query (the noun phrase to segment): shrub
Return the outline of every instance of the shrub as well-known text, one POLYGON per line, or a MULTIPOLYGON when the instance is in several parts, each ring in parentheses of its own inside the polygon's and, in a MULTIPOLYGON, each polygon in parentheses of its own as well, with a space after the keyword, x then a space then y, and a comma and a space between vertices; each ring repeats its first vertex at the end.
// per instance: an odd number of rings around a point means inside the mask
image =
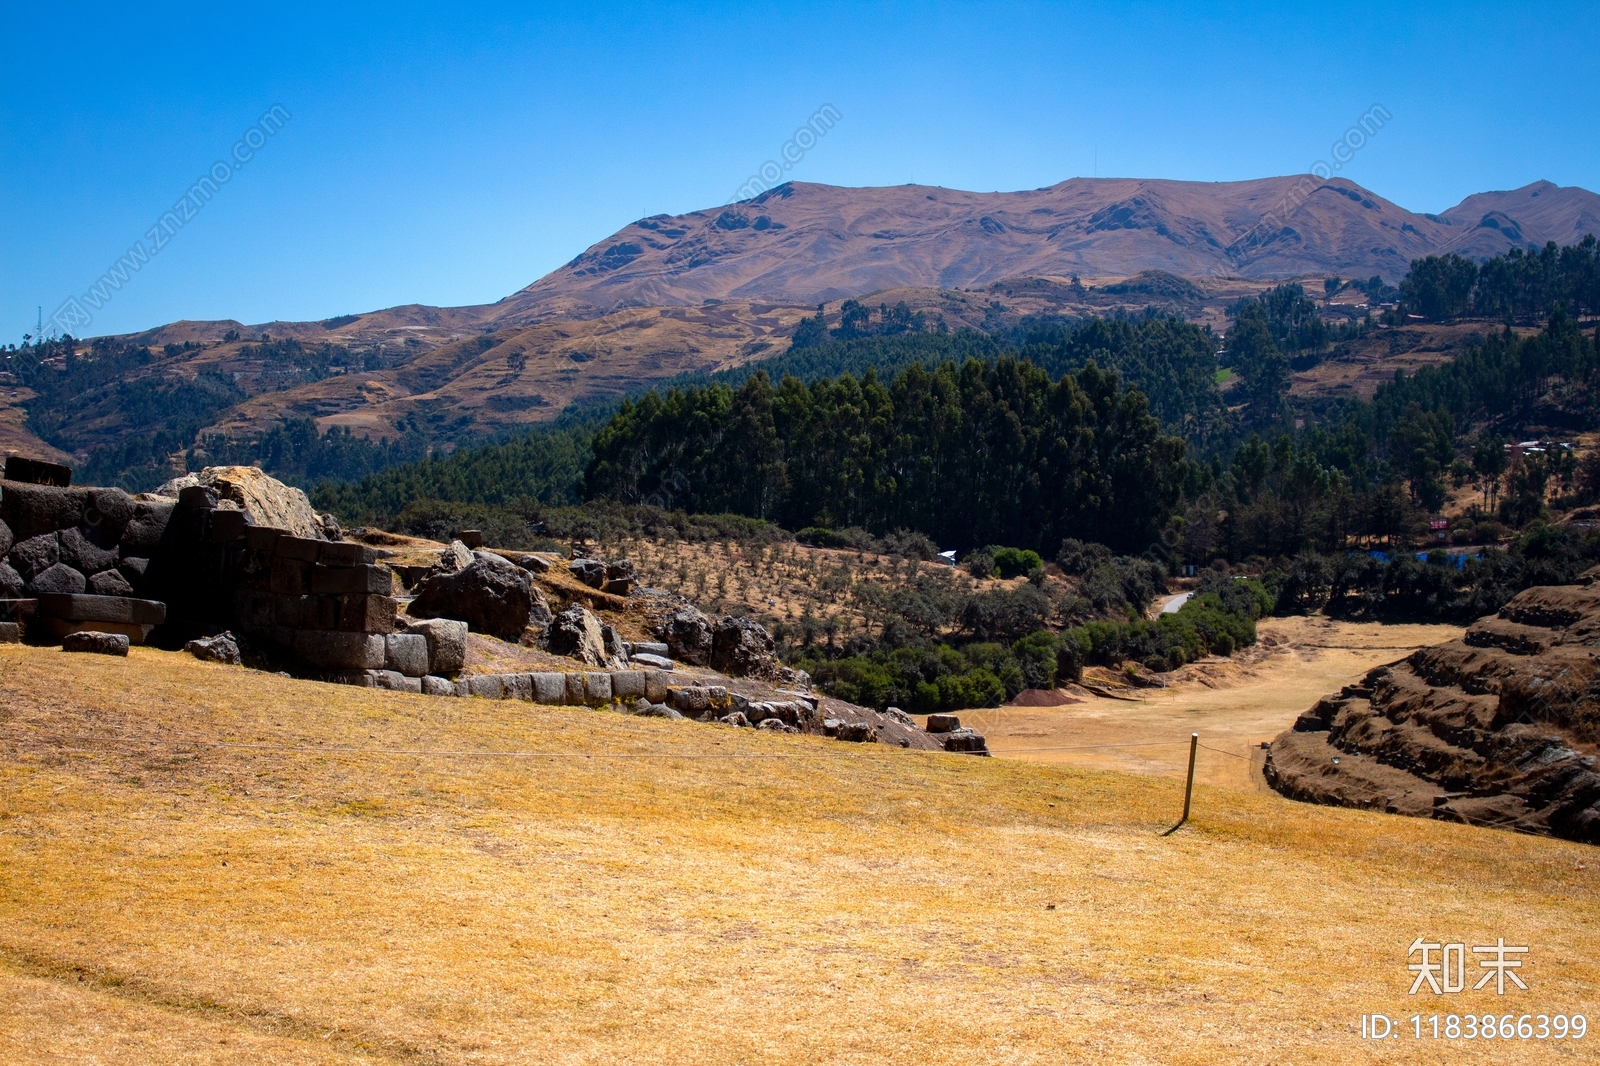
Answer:
POLYGON ((1043 562, 1037 551, 1004 547, 993 550, 993 562, 1001 577, 1007 579, 1028 574, 1043 567, 1043 562))

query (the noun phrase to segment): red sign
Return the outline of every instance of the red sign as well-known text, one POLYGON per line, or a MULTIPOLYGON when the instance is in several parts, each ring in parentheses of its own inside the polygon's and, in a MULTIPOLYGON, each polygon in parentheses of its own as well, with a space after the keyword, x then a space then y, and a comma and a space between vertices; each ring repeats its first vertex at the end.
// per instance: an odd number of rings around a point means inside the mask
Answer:
POLYGON ((1434 520, 1430 520, 1429 528, 1433 530, 1441 530, 1448 529, 1449 525, 1448 520, 1438 519, 1434 520))

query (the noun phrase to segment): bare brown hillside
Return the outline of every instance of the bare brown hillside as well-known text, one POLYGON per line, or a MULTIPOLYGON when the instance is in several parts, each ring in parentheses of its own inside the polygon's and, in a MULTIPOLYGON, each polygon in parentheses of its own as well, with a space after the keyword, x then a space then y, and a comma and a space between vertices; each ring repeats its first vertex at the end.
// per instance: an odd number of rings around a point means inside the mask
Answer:
POLYGON ((596 315, 621 306, 699 303, 706 299, 780 299, 810 304, 895 286, 970 288, 1017 276, 1124 276, 1157 269, 1188 278, 1217 276, 1272 280, 1325 272, 1398 281, 1413 259, 1450 247, 1471 255, 1488 255, 1550 239, 1571 241, 1600 226, 1600 196, 1543 182, 1513 193, 1481 193, 1441 216, 1412 213, 1345 179, 1318 181, 1304 175, 1218 183, 1131 179, 1074 179, 1031 191, 979 193, 916 185, 855 189, 791 182, 739 204, 676 216, 653 216, 628 226, 491 309, 497 321, 596 315))

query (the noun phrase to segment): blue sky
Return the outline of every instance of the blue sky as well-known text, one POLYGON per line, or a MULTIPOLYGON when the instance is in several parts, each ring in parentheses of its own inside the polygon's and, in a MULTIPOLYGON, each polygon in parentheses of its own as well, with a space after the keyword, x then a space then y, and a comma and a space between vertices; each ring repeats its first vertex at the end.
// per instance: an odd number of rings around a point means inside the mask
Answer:
POLYGON ((490 302, 522 287, 634 219, 722 204, 821 104, 832 104, 844 117, 789 173, 795 179, 855 186, 917 182, 977 190, 1036 188, 1081 175, 1229 180, 1306 171, 1362 112, 1379 103, 1395 117, 1341 173, 1412 210, 1441 211, 1470 193, 1543 179, 1600 190, 1599 20, 1592 5, 1416 5, 1398 12, 1367 5, 915 4, 506 7, 311 6, 60 7, 4 3, 0 26, 9 62, 0 86, 0 340, 15 342, 70 296, 82 294, 275 104, 293 115, 178 229, 96 312, 84 335, 136 330, 178 319, 316 319, 410 302, 449 305, 490 302))

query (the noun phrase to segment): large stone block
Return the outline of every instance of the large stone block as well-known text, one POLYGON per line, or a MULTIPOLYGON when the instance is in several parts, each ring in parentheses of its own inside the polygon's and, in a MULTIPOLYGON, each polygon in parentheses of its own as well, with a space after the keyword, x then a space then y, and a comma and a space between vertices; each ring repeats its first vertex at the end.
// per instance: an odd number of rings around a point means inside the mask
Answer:
POLYGON ((504 697, 504 688, 503 681, 500 675, 491 674, 487 675, 474 675, 466 679, 468 683, 468 693, 473 696, 488 699, 500 699, 504 697))
POLYGON ((398 601, 393 597, 377 595, 349 594, 331 598, 338 603, 338 617, 337 628, 349 631, 380 633, 390 633, 396 631, 397 621, 398 601))
POLYGON ((100 543, 101 539, 93 530, 81 527, 60 530, 57 535, 60 561, 85 574, 92 574, 116 567, 119 555, 114 538, 107 545, 100 543))
POLYGON ((273 606, 274 624, 292 629, 305 629, 316 628, 305 624, 306 612, 310 597, 303 595, 282 595, 271 593, 261 594, 268 597, 273 606))
POLYGON ((315 564, 320 554, 324 541, 298 536, 282 535, 275 540, 274 554, 275 558, 315 564))
POLYGON ((21 639, 21 629, 19 623, 10 621, 0 622, 0 643, 19 643, 21 639))
POLYGON ((88 488, 89 495, 84 515, 84 524, 95 532, 102 543, 115 544, 123 534, 134 513, 134 500, 121 489, 113 487, 88 488))
POLYGON ((541 672, 531 674, 534 693, 534 702, 546 705, 563 705, 566 701, 566 675, 558 672, 541 672))
POLYGON ((583 674, 569 673, 564 675, 566 690, 566 696, 564 701, 567 705, 580 706, 586 702, 586 689, 583 674))
POLYGON ((253 632, 259 632, 278 624, 277 611, 277 600, 268 593, 247 589, 236 592, 234 599, 234 613, 242 629, 253 632))
POLYGON ((88 577, 88 591, 95 595, 114 597, 132 597, 134 593, 133 587, 117 569, 109 569, 88 577))
POLYGON ((300 595, 309 592, 308 579, 312 565, 305 561, 279 557, 275 557, 272 563, 269 585, 270 591, 282 595, 300 595))
POLYGON ((66 594, 83 593, 87 587, 87 578, 81 573, 63 564, 57 563, 34 576, 27 584, 27 590, 31 595, 38 596, 49 594, 66 594))
POLYGON ((338 604, 333 598, 307 595, 294 596, 286 595, 274 595, 277 605, 278 624, 295 629, 318 630, 338 630, 338 604))
POLYGON ((7 482, 0 493, 0 519, 7 523, 16 539, 23 540, 60 529, 74 527, 83 523, 90 496, 87 490, 7 482))
POLYGON ((41 629, 57 640, 63 640, 71 634, 82 632, 100 632, 120 634, 127 637, 132 645, 143 645, 155 626, 148 624, 139 624, 102 621, 76 621, 52 617, 41 616, 29 624, 41 629))
POLYGON ((532 675, 528 673, 502 674, 504 693, 504 698, 525 701, 531 701, 533 697, 532 675))
POLYGON ((0 559, 3 559, 9 552, 14 542, 14 536, 9 526, 2 520, 0 520, 0 559))
POLYGON ((67 466, 17 455, 7 457, 4 467, 4 476, 6 480, 26 484, 69 487, 73 470, 67 466))
POLYGON ((669 678, 666 672, 659 670, 644 670, 646 685, 645 697, 652 703, 657 704, 665 702, 669 689, 669 678))
POLYGON ((60 560, 59 541, 56 533, 52 532, 31 537, 14 544, 9 555, 9 562, 25 580, 31 580, 33 576, 57 564, 60 560))
POLYGON ((612 697, 611 673, 596 671, 585 675, 586 703, 597 705, 609 702, 612 697))
POLYGON ((393 574, 386 569, 375 566, 329 567, 318 564, 310 571, 309 590, 318 594, 363 594, 388 596, 393 594, 393 574))
POLYGON ((421 693, 421 679, 392 669, 385 669, 374 672, 376 676, 374 687, 403 692, 421 693))
POLYGON ((206 533, 208 541, 212 543, 226 543, 244 540, 250 524, 248 516, 242 511, 229 509, 220 509, 209 512, 206 533))
POLYGON ((132 514, 122 533, 119 544, 121 553, 124 558, 131 556, 148 557, 155 552, 161 541, 175 508, 175 501, 132 500, 132 514))
POLYGON ((292 642, 294 653, 309 666, 333 669, 380 669, 384 667, 386 655, 386 644, 382 635, 333 631, 299 630, 294 633, 292 642))
POLYGON ((442 676, 455 674, 464 668, 469 628, 466 622, 450 619, 404 619, 406 632, 419 633, 427 638, 430 672, 442 676))
POLYGON ((326 676, 326 680, 336 683, 362 687, 414 693, 422 693, 423 687, 421 679, 408 677, 397 671, 387 669, 344 670, 326 676))
POLYGON ((400 633, 385 635, 386 655, 386 668, 398 671, 408 677, 421 677, 429 673, 428 642, 422 634, 400 633))
POLYGON ((69 634, 63 640, 63 650, 69 652, 84 652, 126 657, 129 651, 130 641, 127 635, 93 631, 83 631, 69 634))
POLYGON ((245 534, 246 547, 251 551, 269 558, 275 554, 278 541, 287 534, 282 530, 270 527, 258 526, 253 526, 246 529, 245 534))
POLYGON ((641 670, 628 670, 611 672, 612 696, 621 699, 631 699, 647 696, 647 690, 645 672, 641 670))
POLYGON ((324 566, 333 567, 345 567, 368 566, 376 562, 379 556, 375 549, 362 544, 347 542, 323 542, 319 547, 317 561, 324 566))
POLYGON ((420 679, 420 689, 422 694, 431 696, 452 697, 456 696, 456 688, 454 683, 446 678, 428 675, 420 679))

